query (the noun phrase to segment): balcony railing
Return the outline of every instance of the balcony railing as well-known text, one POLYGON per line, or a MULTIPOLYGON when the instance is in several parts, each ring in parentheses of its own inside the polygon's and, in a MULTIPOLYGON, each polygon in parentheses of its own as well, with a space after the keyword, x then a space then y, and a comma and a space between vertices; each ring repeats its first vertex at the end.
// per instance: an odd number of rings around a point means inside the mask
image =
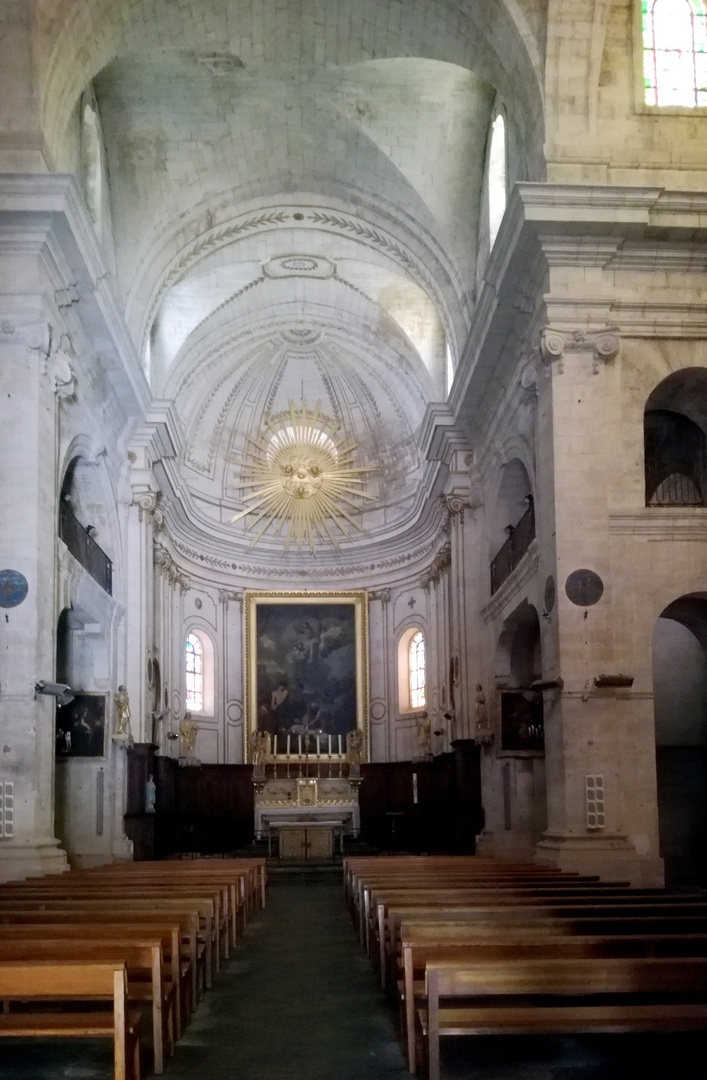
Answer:
POLYGON ((73 513, 67 502, 62 502, 60 511, 59 524, 59 535, 70 552, 91 576, 108 594, 112 596, 112 562, 73 513))
POLYGON ((495 593, 507 579, 519 563, 535 537, 535 521, 534 506, 532 502, 517 524, 492 561, 490 566, 491 578, 491 595, 495 593))

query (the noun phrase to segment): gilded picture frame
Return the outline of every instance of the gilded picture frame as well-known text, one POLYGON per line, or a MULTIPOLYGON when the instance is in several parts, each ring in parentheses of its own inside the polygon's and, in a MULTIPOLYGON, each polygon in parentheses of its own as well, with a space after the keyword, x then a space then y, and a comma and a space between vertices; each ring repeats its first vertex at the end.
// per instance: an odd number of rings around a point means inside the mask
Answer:
POLYGON ((252 761, 256 733, 266 733, 277 761, 328 758, 341 759, 346 754, 346 735, 356 729, 362 734, 363 760, 369 759, 367 595, 364 590, 301 592, 278 592, 251 590, 244 593, 244 656, 245 690, 244 761, 252 761))

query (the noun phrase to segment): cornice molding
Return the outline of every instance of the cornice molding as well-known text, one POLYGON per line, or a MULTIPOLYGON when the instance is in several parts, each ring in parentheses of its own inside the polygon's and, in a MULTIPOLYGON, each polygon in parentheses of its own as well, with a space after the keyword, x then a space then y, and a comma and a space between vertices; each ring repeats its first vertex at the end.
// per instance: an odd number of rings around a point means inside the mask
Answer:
POLYGON ((695 542, 704 543, 707 539, 707 509, 702 507, 688 508, 644 507, 633 510, 613 512, 609 515, 609 535, 614 536, 626 536, 636 539, 664 542, 695 542))

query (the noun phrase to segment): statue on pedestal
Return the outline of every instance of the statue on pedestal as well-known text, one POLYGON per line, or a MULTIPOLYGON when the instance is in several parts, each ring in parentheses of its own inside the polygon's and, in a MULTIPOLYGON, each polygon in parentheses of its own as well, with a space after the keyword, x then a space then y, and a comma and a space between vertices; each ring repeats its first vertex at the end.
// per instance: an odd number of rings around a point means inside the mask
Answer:
POLYGON ((130 728, 130 721, 131 715, 129 701, 129 697, 125 685, 120 684, 114 698, 116 709, 116 714, 114 732, 114 738, 129 740, 131 735, 130 728))
POLYGON ((482 684, 476 684, 475 728, 475 741, 484 747, 490 747, 494 739, 494 734, 490 726, 482 684))
POLYGON ((360 767, 362 758, 363 744, 363 739, 362 732, 357 729, 348 732, 346 736, 346 757, 349 767, 349 777, 360 777, 360 767))

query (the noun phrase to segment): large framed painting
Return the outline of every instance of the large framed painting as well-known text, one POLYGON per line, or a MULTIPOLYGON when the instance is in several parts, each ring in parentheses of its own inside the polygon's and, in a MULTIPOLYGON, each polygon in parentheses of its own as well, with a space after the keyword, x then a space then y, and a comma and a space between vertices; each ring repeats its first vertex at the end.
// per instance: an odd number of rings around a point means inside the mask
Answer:
POLYGON ((105 753, 106 696, 102 694, 76 693, 70 703, 64 706, 56 706, 56 756, 61 759, 72 758, 103 758, 105 753))
POLYGON ((361 734, 364 761, 369 757, 367 655, 367 607, 365 591, 335 592, 281 592, 247 591, 244 597, 244 637, 246 696, 245 761, 251 760, 256 732, 267 732, 278 759, 316 753, 337 755, 346 753, 346 735, 355 729, 361 734))

